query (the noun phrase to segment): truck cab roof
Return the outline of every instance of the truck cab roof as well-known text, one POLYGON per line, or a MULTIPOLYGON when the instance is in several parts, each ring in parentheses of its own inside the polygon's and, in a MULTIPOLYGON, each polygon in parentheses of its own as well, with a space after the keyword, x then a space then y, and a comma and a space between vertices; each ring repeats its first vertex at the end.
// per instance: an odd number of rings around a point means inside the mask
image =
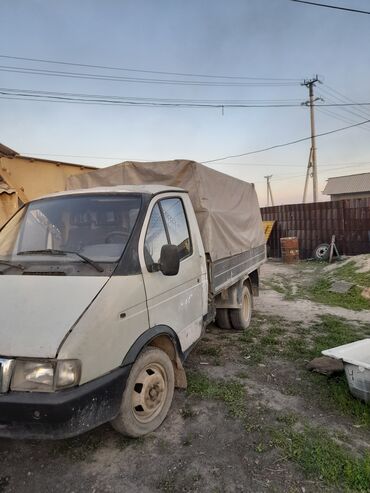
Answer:
POLYGON ((150 184, 146 185, 119 185, 113 186, 95 187, 80 189, 68 190, 47 195, 39 198, 46 198, 70 195, 90 194, 129 193, 138 193, 143 194, 156 195, 160 193, 173 192, 185 192, 187 191, 181 188, 154 184, 150 184))

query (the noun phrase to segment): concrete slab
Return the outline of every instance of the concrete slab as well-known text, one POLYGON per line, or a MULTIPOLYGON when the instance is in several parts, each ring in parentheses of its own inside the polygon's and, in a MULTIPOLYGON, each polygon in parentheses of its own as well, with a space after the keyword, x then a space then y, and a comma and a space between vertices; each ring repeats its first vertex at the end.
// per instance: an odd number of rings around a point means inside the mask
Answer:
POLYGON ((339 281, 334 281, 329 291, 337 293, 345 294, 346 293, 354 286, 354 284, 349 282, 338 280, 339 281))

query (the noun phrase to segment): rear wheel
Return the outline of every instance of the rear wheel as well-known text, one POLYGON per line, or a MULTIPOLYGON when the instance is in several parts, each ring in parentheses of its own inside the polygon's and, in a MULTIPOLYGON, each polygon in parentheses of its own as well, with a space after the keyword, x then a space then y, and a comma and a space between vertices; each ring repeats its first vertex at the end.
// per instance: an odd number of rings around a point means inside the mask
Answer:
POLYGON ((168 412, 172 402, 174 391, 174 371, 172 363, 170 359, 166 353, 160 349, 152 347, 147 347, 138 357, 131 370, 122 399, 120 411, 118 415, 111 423, 114 428, 119 432, 130 437, 139 437, 147 434, 159 427, 165 418, 168 412))
POLYGON ((229 314, 229 310, 226 308, 218 308, 216 311, 216 324, 219 328, 224 329, 231 329, 232 327, 229 314))
POLYGON ((240 308, 236 309, 230 309, 230 318, 233 329, 238 330, 243 330, 249 327, 251 319, 252 313, 253 300, 250 288, 248 284, 243 286, 242 293, 242 304, 240 308))

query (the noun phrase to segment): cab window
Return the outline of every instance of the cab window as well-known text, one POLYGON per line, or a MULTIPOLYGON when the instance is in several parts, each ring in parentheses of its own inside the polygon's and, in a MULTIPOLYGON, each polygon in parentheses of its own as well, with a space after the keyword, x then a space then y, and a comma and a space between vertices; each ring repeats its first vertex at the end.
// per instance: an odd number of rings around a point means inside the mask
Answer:
POLYGON ((170 198, 159 201, 153 208, 149 222, 144 245, 144 256, 147 269, 151 270, 153 263, 158 263, 160 259, 161 249, 163 245, 170 244, 176 245, 179 251, 180 261, 192 254, 192 248, 188 226, 182 201, 178 198, 170 198))
POLYGON ((162 246, 169 243, 168 242, 166 231, 162 217, 162 215, 158 204, 156 204, 153 209, 151 215, 145 239, 144 248, 144 252, 145 262, 149 271, 153 263, 158 263, 160 259, 160 255, 162 246))
POLYGON ((170 243, 177 246, 180 256, 180 260, 187 257, 192 253, 192 249, 188 225, 182 200, 178 198, 162 199, 160 203, 163 212, 164 220, 165 220, 169 236, 170 243))

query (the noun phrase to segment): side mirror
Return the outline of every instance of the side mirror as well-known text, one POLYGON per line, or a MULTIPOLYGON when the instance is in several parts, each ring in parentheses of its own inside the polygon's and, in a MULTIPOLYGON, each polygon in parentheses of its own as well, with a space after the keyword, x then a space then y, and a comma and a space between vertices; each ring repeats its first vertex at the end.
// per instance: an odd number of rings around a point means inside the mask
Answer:
POLYGON ((161 251, 159 266, 162 273, 167 276, 174 276, 178 274, 179 270, 180 262, 180 258, 177 246, 175 245, 171 245, 167 244, 162 246, 161 251))

